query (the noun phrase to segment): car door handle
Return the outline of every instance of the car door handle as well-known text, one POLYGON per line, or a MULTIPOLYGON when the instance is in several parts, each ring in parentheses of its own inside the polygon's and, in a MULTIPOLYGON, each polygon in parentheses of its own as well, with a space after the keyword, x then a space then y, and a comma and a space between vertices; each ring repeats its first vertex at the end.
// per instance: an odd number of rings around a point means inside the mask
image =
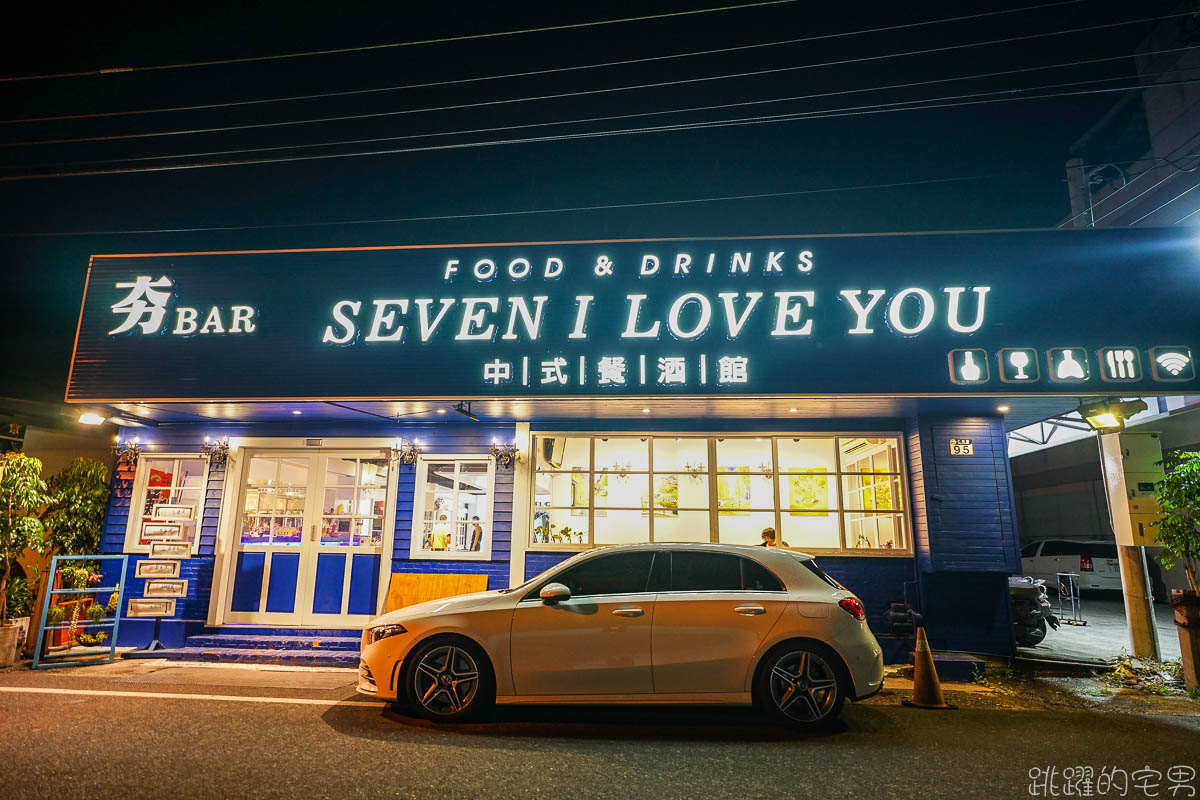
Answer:
POLYGON ((625 617, 639 617, 643 615, 643 611, 641 608, 633 607, 620 607, 622 608, 617 608, 612 611, 613 615, 625 617))
POLYGON ((740 605, 734 608, 735 613, 750 616, 766 614, 766 610, 763 606, 757 605, 740 605))

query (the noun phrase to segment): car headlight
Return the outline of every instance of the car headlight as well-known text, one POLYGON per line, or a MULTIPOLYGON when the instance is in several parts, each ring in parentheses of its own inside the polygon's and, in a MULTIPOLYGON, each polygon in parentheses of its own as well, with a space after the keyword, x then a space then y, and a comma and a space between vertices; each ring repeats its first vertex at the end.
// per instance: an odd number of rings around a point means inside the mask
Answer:
POLYGON ((388 624, 369 629, 368 634, 368 641, 370 645, 386 638, 397 635, 407 633, 407 629, 403 625, 397 624, 388 624))

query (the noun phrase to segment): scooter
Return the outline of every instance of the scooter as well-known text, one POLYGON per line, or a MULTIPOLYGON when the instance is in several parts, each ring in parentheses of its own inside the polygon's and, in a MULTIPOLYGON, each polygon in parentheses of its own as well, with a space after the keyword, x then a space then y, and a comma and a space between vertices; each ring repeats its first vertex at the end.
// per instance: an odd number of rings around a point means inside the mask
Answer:
POLYGON ((1026 646, 1038 645, 1047 635, 1047 625, 1056 630, 1060 627, 1057 617, 1053 615, 1047 594, 1044 580, 1030 577, 1009 577, 1010 596, 1013 610, 1014 632, 1017 643, 1026 646))

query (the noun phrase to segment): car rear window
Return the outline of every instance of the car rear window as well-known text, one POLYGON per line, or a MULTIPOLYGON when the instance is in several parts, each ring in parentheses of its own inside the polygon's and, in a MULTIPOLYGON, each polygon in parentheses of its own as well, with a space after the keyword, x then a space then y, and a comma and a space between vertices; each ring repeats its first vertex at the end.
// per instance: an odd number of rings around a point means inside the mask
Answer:
POLYGON ((827 584, 833 588, 845 591, 845 587, 819 568, 814 559, 808 558, 797 558, 798 561, 807 569, 827 584))
POLYGON ((671 591, 763 591, 780 592, 785 591, 783 584, 770 570, 754 560, 737 555, 707 551, 687 551, 677 550, 671 552, 671 591))
POLYGON ((1079 547, 1078 553, 1082 556, 1096 558, 1117 559, 1117 548, 1115 544, 1110 545, 1101 543, 1082 543, 1079 547))

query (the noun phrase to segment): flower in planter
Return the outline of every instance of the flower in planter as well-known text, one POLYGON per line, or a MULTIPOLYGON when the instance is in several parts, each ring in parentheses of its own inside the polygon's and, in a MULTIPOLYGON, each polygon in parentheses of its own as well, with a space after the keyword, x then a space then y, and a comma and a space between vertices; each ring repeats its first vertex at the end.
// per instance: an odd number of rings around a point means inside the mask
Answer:
POLYGON ((118 592, 115 591, 111 593, 105 609, 106 613, 113 614, 117 611, 119 596, 118 592))

